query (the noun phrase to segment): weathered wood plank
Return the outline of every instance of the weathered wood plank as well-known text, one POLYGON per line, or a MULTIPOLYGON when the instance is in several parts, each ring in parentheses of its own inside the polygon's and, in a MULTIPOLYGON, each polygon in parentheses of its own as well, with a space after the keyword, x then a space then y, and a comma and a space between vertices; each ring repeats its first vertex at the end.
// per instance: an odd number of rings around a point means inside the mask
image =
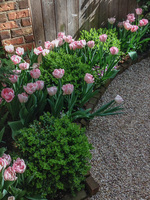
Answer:
POLYGON ((79 31, 85 29, 85 30, 89 30, 89 15, 90 5, 90 1, 88 0, 79 0, 79 31))
POLYGON ((119 11, 119 0, 112 0, 108 2, 108 18, 115 17, 117 20, 119 13, 118 14, 119 11))
POLYGON ((70 36, 76 37, 78 36, 79 22, 79 0, 69 0, 67 1, 67 5, 68 21, 68 30, 67 34, 72 35, 70 36))
POLYGON ((98 29, 100 25, 99 24, 100 9, 100 1, 98 0, 90 0, 90 4, 89 8, 90 6, 89 15, 89 30, 90 28, 94 28, 98 29))
POLYGON ((42 45, 43 47, 45 39, 44 33, 43 20, 42 14, 41 1, 42 0, 36 0, 36 4, 34 0, 30 0, 30 6, 32 22, 33 31, 35 40, 36 46, 40 46, 42 45))
POLYGON ((55 23, 56 21, 55 16, 56 18, 55 13, 55 7, 54 9, 55 4, 54 0, 42 0, 42 6, 43 20, 44 18, 43 22, 44 24, 45 40, 47 41, 49 40, 50 41, 55 39, 56 37, 56 23, 55 23))
POLYGON ((128 0, 119 0, 119 15, 118 19, 121 21, 126 20, 126 17, 128 13, 128 6, 131 4, 128 4, 128 0))
POLYGON ((135 0, 131 0, 133 1, 129 1, 128 4, 128 11, 126 12, 131 13, 135 13, 135 9, 137 8, 137 1, 135 0))
POLYGON ((55 0, 55 6, 56 6, 55 10, 56 14, 55 12, 56 16, 56 31, 58 35, 58 32, 65 32, 67 35, 68 31, 68 23, 67 8, 67 0, 63 0, 63 3, 62 0, 55 0))
POLYGON ((108 0, 100 0, 100 12, 99 16, 100 20, 100 25, 101 27, 105 27, 107 25, 108 19, 108 0))

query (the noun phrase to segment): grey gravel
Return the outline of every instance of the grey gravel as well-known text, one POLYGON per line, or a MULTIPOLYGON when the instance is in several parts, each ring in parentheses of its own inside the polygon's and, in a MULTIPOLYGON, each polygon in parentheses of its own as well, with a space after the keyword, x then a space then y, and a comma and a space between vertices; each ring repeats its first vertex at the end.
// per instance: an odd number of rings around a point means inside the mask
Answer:
POLYGON ((90 123, 86 133, 91 144, 92 142, 94 149, 92 150, 91 173, 94 178, 100 185, 100 191, 95 195, 87 200, 150 200, 150 58, 146 58, 139 63, 133 65, 127 70, 113 80, 99 102, 97 108, 113 99, 118 93, 124 100, 124 114, 115 116, 95 117, 90 123))

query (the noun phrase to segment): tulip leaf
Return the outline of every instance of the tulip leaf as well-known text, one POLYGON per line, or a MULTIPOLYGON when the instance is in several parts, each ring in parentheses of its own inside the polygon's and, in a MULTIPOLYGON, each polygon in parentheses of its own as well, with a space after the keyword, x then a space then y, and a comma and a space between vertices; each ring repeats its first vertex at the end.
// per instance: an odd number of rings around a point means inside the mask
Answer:
POLYGON ((23 125, 21 121, 22 120, 18 121, 8 122, 8 124, 10 127, 12 131, 12 138, 15 139, 15 137, 18 133, 18 132, 22 127, 23 129, 23 125))
POLYGON ((128 52, 128 53, 132 60, 136 60, 137 58, 137 52, 135 51, 130 51, 132 52, 128 52))

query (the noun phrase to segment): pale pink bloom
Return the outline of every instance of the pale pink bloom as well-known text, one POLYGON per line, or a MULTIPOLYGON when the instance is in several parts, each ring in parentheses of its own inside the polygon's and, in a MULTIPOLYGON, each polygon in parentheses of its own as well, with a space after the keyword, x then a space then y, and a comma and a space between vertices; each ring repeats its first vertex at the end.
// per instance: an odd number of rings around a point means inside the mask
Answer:
POLYGON ((132 25, 131 30, 130 28, 131 32, 136 32, 137 31, 139 27, 135 25, 132 25))
POLYGON ((11 82, 12 83, 16 83, 18 80, 18 75, 10 75, 9 79, 11 82))
POLYGON ((130 23, 134 22, 135 20, 135 18, 134 13, 131 13, 127 15, 127 21, 128 19, 130 23))
POLYGON ((75 41, 69 44, 70 51, 71 50, 76 50, 77 48, 76 42, 75 41))
POLYGON ((14 196, 10 196, 9 198, 8 196, 8 200, 15 200, 15 197, 14 196))
POLYGON ((39 65, 39 63, 34 63, 32 66, 33 69, 39 68, 40 63, 39 65))
POLYGON ((114 24, 116 20, 116 18, 112 17, 114 18, 108 18, 108 22, 111 24, 114 24))
POLYGON ((117 26, 120 28, 124 27, 123 26, 123 22, 119 22, 117 26))
POLYGON ((142 13, 142 8, 139 8, 135 9, 137 15, 141 15, 142 13))
POLYGON ((119 104, 120 104, 124 101, 121 96, 117 95, 115 98, 115 102, 119 104))
POLYGON ((4 180, 7 181, 15 181, 17 179, 16 174, 12 167, 7 167, 9 168, 5 169, 4 174, 4 180))
POLYGON ((0 104, 2 104, 3 99, 0 97, 0 104))
POLYGON ((37 83, 29 83, 25 86, 23 86, 24 90, 29 94, 32 94, 36 91, 37 87, 37 83))
POLYGON ((34 69, 30 71, 30 74, 32 78, 37 79, 40 77, 41 73, 39 69, 34 69))
POLYGON ((58 38, 63 38, 65 35, 65 33, 63 32, 59 32, 58 34, 58 38))
POLYGON ((25 93, 20 93, 22 94, 18 94, 18 98, 20 103, 26 103, 28 100, 28 95, 25 93))
POLYGON ((142 26, 140 27, 145 26, 148 24, 148 20, 147 19, 143 19, 139 21, 139 26, 142 26))
POLYGON ((84 48, 86 44, 86 40, 80 40, 80 44, 81 42, 84 48))
POLYGON ((57 40, 59 41, 58 46, 62 46, 64 43, 64 42, 63 38, 58 38, 57 40))
POLYGON ((51 42, 52 48, 60 46, 59 45, 59 41, 60 40, 56 39, 51 42))
POLYGON ((8 163, 7 160, 1 157, 0 158, 0 173, 3 168, 5 169, 8 163))
POLYGON ((24 54, 24 48, 18 47, 17 46, 16 53, 16 54, 20 56, 24 54))
POLYGON ((37 55, 41 54, 43 50, 42 46, 38 46, 40 47, 34 48, 34 53, 37 55))
POLYGON ((37 86, 37 90, 42 90, 44 87, 44 81, 38 80, 37 82, 36 80, 37 86))
POLYGON ((92 75, 88 73, 86 73, 84 79, 84 80, 87 84, 94 83, 94 80, 93 75, 92 75))
POLYGON ((48 49, 52 49, 52 46, 50 41, 46 41, 45 44, 45 48, 48 49))
POLYGON ((9 102, 8 103, 12 101, 15 96, 14 94, 14 90, 10 88, 4 88, 1 92, 1 97, 5 99, 7 101, 5 102, 9 102))
POLYGON ((119 51, 117 47, 112 47, 111 46, 110 51, 112 55, 116 55, 118 52, 119 51))
POLYGON ((19 67, 21 70, 25 70, 29 69, 29 63, 25 63, 27 62, 19 64, 19 67))
POLYGON ((56 78, 60 78, 58 79, 62 78, 65 72, 64 69, 55 69, 52 74, 54 74, 52 75, 56 78))
POLYGON ((124 22, 123 25, 126 30, 130 30, 132 27, 132 25, 130 23, 126 22, 124 22))
POLYGON ((23 159, 17 158, 16 162, 15 160, 12 167, 15 172, 18 173, 24 173, 25 169, 26 169, 26 165, 23 159))
POLYGON ((8 53, 13 53, 14 51, 14 46, 10 44, 11 45, 7 45, 6 44, 5 49, 8 53))
POLYGON ((3 87, 4 87, 8 86, 6 84, 2 82, 3 83, 1 83, 3 87))
POLYGON ((7 161, 7 165, 11 165, 10 164, 12 160, 10 155, 9 154, 5 154, 5 152, 2 157, 4 159, 7 161))
POLYGON ((11 59, 15 65, 20 63, 22 58, 20 56, 14 55, 10 57, 12 58, 11 59))
POLYGON ((17 76, 18 75, 21 73, 21 70, 13 70, 13 74, 14 72, 17 76))
POLYGON ((76 41, 73 43, 77 46, 74 48, 81 49, 84 47, 84 46, 82 42, 80 41, 76 41))
POLYGON ((107 35, 105 34, 103 34, 99 36, 99 40, 102 42, 106 42, 107 38, 107 35))
POLYGON ((74 88, 75 87, 71 84, 67 84, 62 86, 63 94, 64 95, 71 94, 73 92, 74 88))
POLYGON ((89 41, 88 43, 87 41, 87 45, 89 48, 93 48, 95 44, 95 42, 93 41, 89 41))
POLYGON ((72 36, 70 35, 66 36, 63 37, 63 38, 65 42, 69 43, 73 42, 72 36))
POLYGON ((48 55, 50 51, 48 49, 44 49, 42 52, 43 57, 44 56, 48 55))
POLYGON ((52 96, 56 94, 57 92, 57 87, 56 86, 52 86, 54 87, 47 88, 47 91, 50 96, 52 96))

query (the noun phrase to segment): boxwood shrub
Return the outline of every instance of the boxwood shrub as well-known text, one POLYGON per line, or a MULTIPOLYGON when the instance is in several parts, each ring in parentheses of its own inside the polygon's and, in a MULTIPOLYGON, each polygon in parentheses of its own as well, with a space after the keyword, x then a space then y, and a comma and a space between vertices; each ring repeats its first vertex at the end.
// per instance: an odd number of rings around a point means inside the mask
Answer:
POLYGON ((85 134, 85 129, 79 127, 79 125, 70 122, 68 118, 64 117, 60 119, 51 117, 50 113, 46 113, 40 117, 39 121, 35 121, 31 124, 29 128, 25 128, 19 131, 19 135, 16 141, 16 143, 21 153, 21 158, 24 158, 28 163, 27 168, 27 172, 28 176, 35 174, 34 179, 32 182, 33 183, 27 191, 35 192, 35 194, 42 194, 43 197, 48 197, 48 199, 53 199, 61 191, 73 194, 75 190, 80 190, 83 186, 84 176, 90 168, 89 161, 91 157, 90 149, 93 147, 89 143, 85 134))

